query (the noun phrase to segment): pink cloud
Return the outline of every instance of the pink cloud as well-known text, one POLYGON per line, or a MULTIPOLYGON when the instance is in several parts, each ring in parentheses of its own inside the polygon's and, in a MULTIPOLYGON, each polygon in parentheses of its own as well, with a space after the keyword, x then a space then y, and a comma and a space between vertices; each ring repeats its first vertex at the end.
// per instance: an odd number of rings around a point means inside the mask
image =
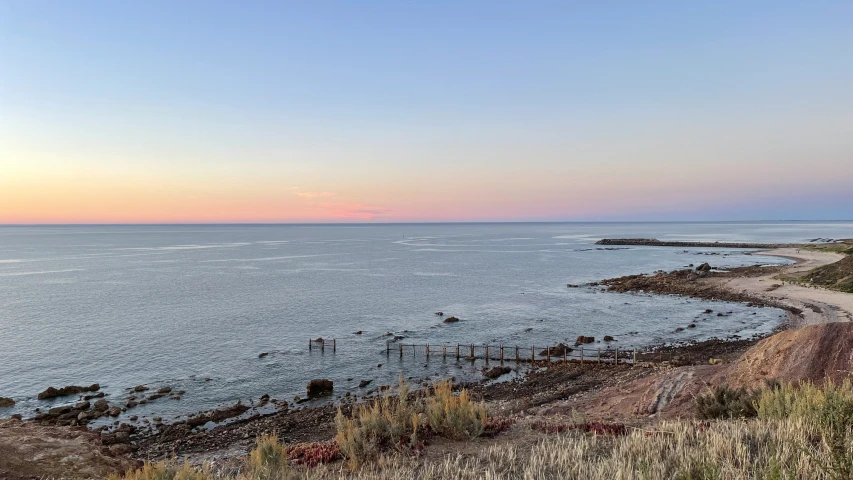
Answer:
POLYGON ((365 205, 359 203, 340 202, 336 203, 320 203, 318 206, 324 209, 332 216, 338 218, 350 218, 355 219, 370 220, 387 215, 390 211, 384 208, 365 205))
POLYGON ((296 195, 303 198, 313 199, 314 198, 324 198, 333 197, 336 195, 331 192, 295 192, 296 195))

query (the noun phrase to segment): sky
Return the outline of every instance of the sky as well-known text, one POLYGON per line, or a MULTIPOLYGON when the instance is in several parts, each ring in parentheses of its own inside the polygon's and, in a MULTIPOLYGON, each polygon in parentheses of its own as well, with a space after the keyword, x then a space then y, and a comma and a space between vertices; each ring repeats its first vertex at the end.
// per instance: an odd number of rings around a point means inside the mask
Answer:
POLYGON ((65 223, 576 221, 853 219, 853 2, 847 1, 508 1, 148 1, 142 2, 5 0, 0 3, 0 224, 65 223))

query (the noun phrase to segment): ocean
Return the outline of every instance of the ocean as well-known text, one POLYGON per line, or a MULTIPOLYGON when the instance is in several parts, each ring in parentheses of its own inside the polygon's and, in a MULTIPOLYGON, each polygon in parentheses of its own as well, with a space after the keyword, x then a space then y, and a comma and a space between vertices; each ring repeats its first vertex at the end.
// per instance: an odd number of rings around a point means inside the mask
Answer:
POLYGON ((110 400, 118 403, 134 385, 167 386, 186 392, 179 401, 163 398, 122 414, 169 419, 241 401, 248 403, 265 394, 287 401, 304 394, 307 380, 327 377, 335 382, 335 395, 360 394, 359 381, 372 380, 372 387, 394 383, 400 375, 417 382, 426 377, 480 378, 481 362, 385 356, 388 333, 405 337, 401 342, 425 344, 497 344, 544 347, 579 337, 613 335, 620 350, 670 342, 767 333, 780 323, 785 313, 778 310, 668 296, 604 293, 595 287, 567 288, 567 284, 582 284, 616 276, 675 269, 708 261, 715 267, 790 263, 786 259, 752 255, 745 249, 633 247, 608 250, 593 243, 604 237, 643 237, 670 240, 768 242, 798 242, 820 237, 853 238, 852 222, 761 222, 753 223, 545 223, 477 224, 74 226, 0 226, 0 396, 16 399, 16 407, 0 409, 0 418, 16 413, 32 417, 34 410, 75 401, 75 397, 40 402, 34 397, 48 386, 100 384, 110 400), (309 338, 336 339, 336 352, 308 349, 309 338), (733 313, 728 316, 696 321, 705 308, 733 313), (444 324, 436 311, 461 318, 458 323, 444 324), (698 327, 674 333, 691 322, 698 327))

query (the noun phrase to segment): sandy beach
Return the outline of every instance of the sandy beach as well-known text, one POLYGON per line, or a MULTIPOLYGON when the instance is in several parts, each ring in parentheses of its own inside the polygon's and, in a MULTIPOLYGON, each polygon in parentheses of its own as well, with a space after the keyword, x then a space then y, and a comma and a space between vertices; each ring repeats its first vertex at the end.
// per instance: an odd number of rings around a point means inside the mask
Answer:
POLYGON ((788 258, 795 260, 795 264, 779 272, 757 277, 741 277, 712 280, 733 291, 746 293, 771 300, 802 310, 800 326, 843 321, 853 321, 853 295, 817 287, 808 287, 793 283, 780 281, 774 278, 786 274, 800 273, 839 261, 845 256, 840 253, 791 248, 782 248, 760 252, 756 254, 788 258))

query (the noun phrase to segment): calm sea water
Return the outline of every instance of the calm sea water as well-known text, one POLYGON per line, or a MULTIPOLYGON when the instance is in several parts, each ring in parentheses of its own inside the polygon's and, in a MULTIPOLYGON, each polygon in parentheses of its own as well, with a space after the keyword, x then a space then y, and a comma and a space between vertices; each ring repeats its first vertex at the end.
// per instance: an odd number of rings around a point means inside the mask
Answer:
POLYGON ((495 343, 544 346, 584 335, 617 337, 620 349, 668 341, 766 333, 780 322, 781 311, 671 297, 602 293, 594 288, 566 289, 566 283, 578 284, 628 274, 674 269, 707 261, 718 267, 789 262, 783 259, 749 255, 743 250, 686 249, 643 247, 614 250, 600 250, 593 243, 603 237, 653 237, 672 240, 745 241, 802 241, 817 237, 853 237, 853 222, 804 223, 544 224, 473 224, 298 226, 97 226, 0 227, 0 395, 14 398, 19 404, 0 413, 32 415, 34 408, 54 405, 34 400, 37 393, 49 386, 98 383, 117 402, 126 389, 142 383, 187 391, 181 401, 162 399, 132 410, 133 415, 173 417, 267 394, 285 400, 304 393, 306 381, 320 376, 334 380, 336 394, 357 393, 359 380, 371 379, 374 385, 393 382, 399 375, 476 377, 482 365, 465 362, 385 357, 386 332, 406 336, 405 342, 439 344, 495 343), (309 338, 337 338, 337 353, 308 352, 309 338), (731 316, 695 321, 704 308, 734 312, 731 316), (462 318, 458 324, 444 325, 435 311, 462 318), (695 322, 698 327, 675 334, 673 329, 695 322))

